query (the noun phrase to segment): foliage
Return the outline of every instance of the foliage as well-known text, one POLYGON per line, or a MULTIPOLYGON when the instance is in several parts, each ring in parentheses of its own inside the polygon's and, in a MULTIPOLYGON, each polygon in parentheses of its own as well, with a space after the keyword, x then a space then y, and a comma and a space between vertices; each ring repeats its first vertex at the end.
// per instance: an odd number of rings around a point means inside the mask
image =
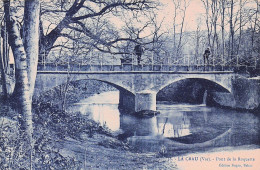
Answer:
MULTIPOLYGON (((75 158, 71 157, 65 157, 61 154, 57 145, 60 141, 65 139, 66 136, 77 140, 82 140, 82 134, 86 134, 91 137, 98 132, 109 136, 109 132, 98 124, 84 116, 78 113, 72 112, 68 112, 60 110, 59 103, 54 104, 56 99, 54 96, 58 94, 60 89, 59 87, 55 88, 55 89, 43 94, 38 100, 34 100, 33 106, 34 118, 33 116, 34 128, 34 134, 33 132, 35 150, 34 163, 35 169, 76 169, 83 164, 75 158)), ((28 169, 29 165, 28 155, 30 147, 20 131, 17 122, 18 113, 9 106, 1 105, 0 131, 0 167, 4 169, 6 168, 13 169, 28 169)), ((97 86, 96 81, 91 82, 80 81, 70 84, 70 90, 68 96, 68 102, 75 102, 81 99, 76 91, 80 89, 73 87, 80 84, 81 90, 85 88, 85 83, 91 86, 97 86)), ((108 89, 102 84, 100 90, 108 89)), ((81 97, 85 97, 92 94, 82 94, 81 97)))

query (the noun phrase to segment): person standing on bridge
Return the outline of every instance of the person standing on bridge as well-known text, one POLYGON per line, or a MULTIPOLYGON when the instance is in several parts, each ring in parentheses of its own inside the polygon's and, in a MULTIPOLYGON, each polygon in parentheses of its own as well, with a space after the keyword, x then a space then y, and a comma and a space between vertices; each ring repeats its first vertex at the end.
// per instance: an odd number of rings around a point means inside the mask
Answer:
POLYGON ((141 55, 142 55, 144 51, 141 45, 142 44, 139 44, 135 46, 134 51, 137 56, 138 65, 140 65, 141 59, 141 55))
POLYGON ((210 52, 209 48, 207 48, 204 53, 203 56, 204 62, 204 66, 206 64, 206 60, 207 60, 207 64, 209 64, 209 58, 210 52))

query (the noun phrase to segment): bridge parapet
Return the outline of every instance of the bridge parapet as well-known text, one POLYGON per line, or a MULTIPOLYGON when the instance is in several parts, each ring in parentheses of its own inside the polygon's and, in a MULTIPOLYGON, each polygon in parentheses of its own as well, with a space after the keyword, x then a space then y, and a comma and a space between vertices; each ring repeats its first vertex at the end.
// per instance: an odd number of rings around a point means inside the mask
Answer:
POLYGON ((259 72, 260 70, 253 67, 239 66, 240 67, 227 66, 215 65, 199 66, 177 65, 166 65, 162 64, 139 65, 126 64, 118 65, 90 65, 72 64, 68 65, 64 64, 57 65, 53 63, 49 63, 47 64, 39 64, 38 67, 38 71, 70 71, 68 72, 75 71, 100 72, 113 71, 117 72, 118 71, 127 71, 125 72, 134 71, 155 71, 153 72, 159 71, 157 72, 166 71, 176 71, 174 72, 183 71, 195 71, 193 72, 202 71, 221 71, 226 72, 224 71, 245 72, 252 72, 254 71, 259 72))
POLYGON ((216 55, 212 54, 209 58, 209 61, 205 63, 203 59, 203 54, 190 54, 184 54, 176 56, 175 54, 167 52, 163 52, 159 54, 148 50, 146 50, 141 59, 140 64, 142 65, 137 66, 137 56, 133 53, 129 53, 120 55, 99 53, 97 52, 93 53, 93 51, 86 56, 66 56, 68 60, 60 60, 56 58, 42 60, 42 61, 39 65, 40 70, 47 69, 55 69, 56 66, 58 70, 66 68, 82 71, 117 71, 121 70, 130 71, 130 69, 133 71, 146 71, 162 71, 164 70, 169 71, 173 71, 174 68, 186 68, 190 71, 203 69, 211 71, 238 71, 245 70, 251 72, 256 72, 256 70, 260 71, 260 59, 259 55, 251 55, 247 56, 243 55, 228 55, 230 56, 216 55), (51 66, 53 68, 48 68, 51 66))

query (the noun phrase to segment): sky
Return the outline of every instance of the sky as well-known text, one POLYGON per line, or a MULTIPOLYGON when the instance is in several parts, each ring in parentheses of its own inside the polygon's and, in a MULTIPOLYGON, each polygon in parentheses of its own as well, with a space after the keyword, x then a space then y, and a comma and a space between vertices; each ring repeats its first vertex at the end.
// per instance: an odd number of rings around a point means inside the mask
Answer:
MULTIPOLYGON (((185 19, 186 27, 185 27, 187 31, 192 31, 196 30, 197 24, 197 20, 199 17, 203 17, 203 15, 205 12, 205 10, 201 1, 202 0, 191 0, 189 5, 186 11, 186 17, 185 19)), ((170 28, 174 27, 172 26, 173 24, 174 8, 173 0, 160 0, 164 5, 160 11, 158 15, 159 20, 164 18, 164 22, 166 27, 170 28)), ((177 19, 178 19, 179 24, 181 22, 181 18, 179 14, 177 19)))
MULTIPOLYGON (((186 15, 185 20, 184 31, 195 31, 197 27, 198 22, 197 21, 199 17, 203 19, 203 15, 205 12, 205 10, 201 1, 202 0, 186 0, 187 2, 190 1, 189 5, 186 10, 186 15)), ((157 19, 158 23, 162 23, 160 22, 163 21, 161 31, 163 32, 172 31, 173 29, 174 6, 173 0, 159 0, 159 1, 162 5, 163 6, 158 6, 157 19)), ((117 28, 123 27, 124 23, 121 19, 122 18, 113 17, 113 16, 109 19, 111 23, 113 23, 117 28)), ((143 31, 140 35, 140 37, 144 37, 150 34, 152 30, 153 32, 153 28, 151 29, 147 28, 147 29, 143 31)), ((176 20, 177 18, 177 23, 181 24, 182 18, 180 14, 178 14, 176 20)), ((203 28, 204 23, 200 24, 202 25, 201 29, 206 29, 205 25, 203 28)), ((176 32, 177 33, 179 32, 178 26, 176 32)), ((143 25, 143 22, 140 26, 140 29, 143 25)), ((135 23, 134 25, 136 26, 139 24, 135 23)), ((181 0, 182 2, 185 0, 181 0)))
MULTIPOLYGON (((198 18, 201 18, 201 22, 200 26, 201 30, 206 30, 205 15, 206 11, 205 10, 204 5, 201 0, 187 0, 185 1, 190 1, 190 5, 188 7, 186 11, 186 15, 185 22, 186 24, 185 31, 195 31, 197 27, 198 23, 198 18)), ((162 19, 165 18, 164 21, 165 27, 172 28, 173 26, 174 7, 173 0, 158 0, 164 5, 159 12, 158 17, 158 18, 162 19)), ((256 3, 252 0, 247 0, 247 2, 245 6, 245 8, 252 8, 256 9, 256 3)), ((234 12, 234 16, 239 9, 239 1, 234 1, 235 3, 234 12)), ((179 17, 179 23, 181 18, 182 17, 179 17)), ((245 2, 245 0, 242 0, 242 2, 245 2)), ((181 0, 182 2, 185 0, 181 0)), ((174 0, 176 1, 178 0, 174 0)))

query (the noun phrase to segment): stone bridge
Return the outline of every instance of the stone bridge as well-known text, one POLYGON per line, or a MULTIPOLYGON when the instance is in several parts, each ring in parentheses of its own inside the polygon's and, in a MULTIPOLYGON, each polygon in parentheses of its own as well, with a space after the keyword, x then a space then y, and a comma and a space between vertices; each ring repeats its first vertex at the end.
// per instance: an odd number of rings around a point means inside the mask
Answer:
POLYGON ((70 79, 70 81, 74 81, 88 79, 98 80, 109 84, 117 88, 120 92, 120 97, 119 106, 124 106, 130 108, 135 108, 134 110, 137 112, 143 110, 156 110, 156 95, 160 90, 169 85, 175 82, 185 79, 202 79, 210 81, 215 83, 224 88, 227 92, 232 93, 232 80, 235 75, 234 71, 167 71, 161 70, 153 71, 155 70, 141 71, 126 71, 122 70, 112 71, 83 71, 79 70, 73 71, 42 70, 41 70, 38 69, 38 72, 36 81, 35 94, 37 95, 42 92, 67 82, 68 76, 70 79))

